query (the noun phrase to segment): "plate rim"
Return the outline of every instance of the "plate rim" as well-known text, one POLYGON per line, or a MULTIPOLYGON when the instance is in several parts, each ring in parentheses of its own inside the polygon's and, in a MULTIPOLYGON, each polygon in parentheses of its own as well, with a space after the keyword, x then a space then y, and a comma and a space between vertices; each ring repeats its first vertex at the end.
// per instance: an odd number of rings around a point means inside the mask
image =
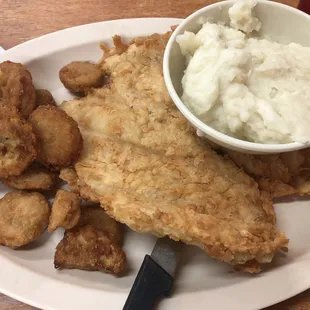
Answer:
MULTIPOLYGON (((50 278, 21 266, 4 255, 0 255, 0 266, 6 266, 0 269, 0 277, 7 280, 0 282, 0 292, 15 299, 25 303, 42 309, 51 310, 77 309, 73 305, 61 303, 61 305, 56 304, 52 305, 46 298, 50 292, 61 291, 66 290, 66 299, 73 300, 79 294, 83 294, 83 299, 94 298, 97 294, 97 290, 67 283, 58 279, 50 278), (22 279, 23 277, 30 278, 39 289, 33 293, 32 285, 27 286, 27 280, 22 279), (32 291, 32 295, 25 292, 25 287, 27 291, 32 291), (43 289, 46 293, 42 294, 43 289)), ((86 24, 68 28, 53 32, 30 40, 13 47, 5 51, 0 57, 0 61, 8 59, 21 61, 27 63, 39 57, 43 57, 66 48, 71 48, 78 45, 84 45, 98 40, 95 36, 83 37, 79 31, 86 32, 93 28, 109 26, 123 23, 134 25, 143 23, 147 23, 148 27, 154 22, 154 29, 158 27, 158 22, 162 23, 168 26, 168 24, 178 23, 183 20, 179 18, 159 17, 149 18, 119 19, 86 24), (64 40, 68 34, 74 35, 70 39, 64 40), (34 49, 40 47, 33 54, 28 51, 34 49), (79 32, 79 37, 73 34, 79 32), (59 44, 54 44, 57 39, 59 44)), ((286 265, 287 273, 293 268, 294 276, 299 281, 294 283, 294 289, 288 294, 279 292, 276 298, 270 298, 265 302, 256 302, 256 306, 265 307, 281 302, 294 296, 310 288, 310 273, 306 278, 303 268, 297 268, 300 262, 297 262, 286 265)), ((189 292, 182 295, 178 295, 179 301, 178 309, 183 310, 188 309, 188 306, 192 306, 192 298, 187 295, 193 295, 197 298, 206 294, 203 290, 198 292, 189 292)), ((115 307, 115 295, 122 296, 120 305, 122 304, 128 294, 122 292, 108 292, 105 297, 105 302, 111 306, 115 307)), ((244 308, 239 303, 239 306, 228 297, 226 305, 230 305, 230 309, 249 310, 248 304, 244 308)), ((231 292, 235 291, 229 286, 217 289, 217 291, 214 298, 219 298, 223 299, 223 293, 229 287, 231 292)), ((175 300, 172 298, 164 301, 168 308, 173 309, 175 300)), ((275 274, 271 274, 271 279, 276 282, 275 276, 278 279, 275 274)), ((241 286, 248 287, 248 280, 241 286)), ((267 277, 265 281, 269 282, 270 278, 267 277)), ((306 258, 310 261, 310 255, 306 258)), ((263 295, 269 295, 265 291, 263 295)), ((102 291, 100 296, 104 295, 102 291)), ((170 29, 167 27, 166 32, 170 29)), ((247 296, 248 299, 252 297, 247 296)))

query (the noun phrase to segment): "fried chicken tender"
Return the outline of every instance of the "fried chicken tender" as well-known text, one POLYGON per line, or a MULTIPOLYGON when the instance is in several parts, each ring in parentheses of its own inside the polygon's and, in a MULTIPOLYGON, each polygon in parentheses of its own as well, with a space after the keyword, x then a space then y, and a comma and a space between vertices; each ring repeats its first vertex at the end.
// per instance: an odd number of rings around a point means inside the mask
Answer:
POLYGON ((2 180, 4 184, 11 188, 23 190, 49 190, 53 188, 56 184, 57 179, 56 174, 38 163, 34 163, 18 176, 12 176, 2 180))
POLYGON ((39 149, 37 160, 46 166, 68 166, 75 162, 79 156, 83 145, 83 141, 77 123, 61 109, 53 106, 40 106, 30 116, 29 120, 38 139, 39 149))
POLYGON ((20 112, 23 117, 27 119, 32 112, 36 106, 36 95, 32 80, 32 77, 30 73, 26 68, 26 67, 19 63, 15 63, 8 61, 6 61, 0 64, 0 81, 1 99, 4 104, 10 107, 14 107, 20 112))
POLYGON ((97 229, 89 225, 78 227, 66 232, 61 242, 57 246, 54 261, 55 268, 60 269, 79 269, 93 271, 100 271, 118 275, 126 268, 126 256, 122 249, 111 240, 105 231, 97 229))
POLYGON ((16 191, 14 192, 10 192, 3 197, 0 201, 0 244, 13 248, 17 248, 30 243, 43 234, 47 227, 50 212, 48 203, 46 199, 42 194, 34 192, 31 193, 23 191, 16 191))
POLYGON ((53 96, 47 89, 37 89, 36 92, 36 105, 37 107, 42 106, 49 105, 53 106, 57 106, 57 105, 53 96))
POLYGON ((58 228, 58 227, 62 227, 66 229, 70 229, 74 227, 78 222, 80 218, 81 213, 80 202, 81 204, 80 198, 77 194, 60 189, 57 191, 55 199, 52 208, 51 215, 49 221, 48 232, 52 232, 58 228))
POLYGON ((135 39, 126 50, 120 51, 116 48, 106 51, 101 61, 102 71, 110 74, 112 82, 108 90, 94 90, 86 97, 81 99, 81 105, 76 105, 76 100, 63 104, 62 108, 78 122, 84 141, 84 147, 80 159, 73 165, 78 179, 74 182, 84 197, 99 201, 109 215, 137 232, 154 234, 159 237, 168 236, 173 239, 198 246, 213 258, 239 266, 245 271, 260 272, 260 264, 270 262, 276 252, 287 246, 288 241, 284 234, 279 232, 275 226, 276 219, 271 199, 267 193, 259 191, 257 183, 236 166, 231 160, 218 155, 199 141, 171 100, 165 86, 162 71, 163 52, 171 33, 153 36, 135 39), (124 117, 128 113, 128 120, 124 117))
POLYGON ((80 226, 90 225, 96 229, 102 230, 106 232, 108 236, 113 242, 117 244, 121 244, 123 240, 123 233, 124 233, 122 225, 107 215, 103 208, 91 206, 86 206, 81 209, 81 217, 78 224, 80 226))
POLYGON ((74 61, 62 68, 59 73, 59 77, 64 86, 69 90, 74 93, 79 94, 85 94, 88 89, 102 86, 103 82, 103 73, 98 65, 90 63, 91 62, 74 61))
POLYGON ((0 105, 0 177, 5 178, 12 176, 21 174, 34 160, 37 154, 36 147, 36 138, 30 125, 25 120, 21 119, 16 110, 13 110, 6 106, 0 105))

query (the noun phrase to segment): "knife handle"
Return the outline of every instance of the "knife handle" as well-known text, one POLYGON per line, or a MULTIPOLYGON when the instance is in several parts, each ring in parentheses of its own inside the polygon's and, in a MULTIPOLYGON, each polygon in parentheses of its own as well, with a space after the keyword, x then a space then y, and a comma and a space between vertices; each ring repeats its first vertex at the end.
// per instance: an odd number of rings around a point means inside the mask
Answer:
POLYGON ((163 297, 168 297, 171 291, 173 283, 173 277, 169 274, 148 255, 146 255, 134 283, 126 302, 124 306, 123 310, 152 310, 157 300, 163 297))

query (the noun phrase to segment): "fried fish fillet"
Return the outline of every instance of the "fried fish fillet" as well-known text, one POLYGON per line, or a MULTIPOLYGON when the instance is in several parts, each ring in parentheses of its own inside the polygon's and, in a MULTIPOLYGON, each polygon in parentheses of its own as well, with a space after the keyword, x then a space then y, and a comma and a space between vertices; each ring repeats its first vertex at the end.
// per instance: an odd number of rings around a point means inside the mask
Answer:
POLYGON ((225 153, 241 168, 247 173, 251 175, 257 179, 261 189, 269 191, 274 198, 296 194, 303 195, 310 194, 310 149, 305 149, 303 150, 279 154, 265 155, 257 155, 243 154, 235 151, 225 150, 225 153))
POLYGON ((170 34, 135 39, 128 48, 106 50, 106 55, 101 62, 103 71, 111 75, 111 84, 109 89, 98 89, 79 101, 73 100, 62 105, 63 109, 78 122, 84 141, 84 148, 80 157, 74 166, 75 172, 68 170, 60 175, 70 180, 75 189, 80 191, 83 198, 100 202, 109 215, 138 232, 151 233, 160 237, 165 236, 201 247, 213 258, 235 265, 241 265, 250 272, 258 272, 260 263, 270 262, 277 251, 287 245, 288 239, 274 227, 276 221, 272 202, 268 194, 259 191, 258 184, 241 170, 230 160, 218 155, 207 147, 203 147, 187 123, 172 103, 166 90, 162 74, 162 58, 164 49, 170 34))

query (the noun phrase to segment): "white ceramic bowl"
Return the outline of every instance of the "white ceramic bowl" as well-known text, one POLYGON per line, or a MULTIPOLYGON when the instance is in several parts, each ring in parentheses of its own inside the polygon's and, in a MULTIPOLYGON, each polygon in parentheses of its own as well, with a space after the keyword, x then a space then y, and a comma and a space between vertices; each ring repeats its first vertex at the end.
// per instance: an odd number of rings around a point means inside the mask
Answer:
MULTIPOLYGON (((165 82, 169 93, 172 99, 180 111, 188 120, 191 124, 199 130, 208 139, 217 144, 233 150, 256 154, 262 154, 286 152, 301 149, 310 146, 299 143, 277 144, 268 144, 254 143, 234 138, 224 134, 210 127, 197 118, 184 104, 181 99, 182 91, 181 81, 185 68, 185 62, 179 46, 175 38, 186 31, 197 32, 201 29, 201 25, 198 21, 202 18, 212 18, 213 21, 229 22, 228 10, 237 0, 229 0, 210 5, 194 13, 185 19, 177 28, 173 33, 167 45, 164 56, 163 67, 165 82)), ((310 46, 310 16, 300 11, 289 6, 274 2, 264 0, 259 1, 255 9, 257 15, 263 24, 261 32, 268 35, 272 40, 286 44, 292 42, 300 43, 305 46, 310 46)))

